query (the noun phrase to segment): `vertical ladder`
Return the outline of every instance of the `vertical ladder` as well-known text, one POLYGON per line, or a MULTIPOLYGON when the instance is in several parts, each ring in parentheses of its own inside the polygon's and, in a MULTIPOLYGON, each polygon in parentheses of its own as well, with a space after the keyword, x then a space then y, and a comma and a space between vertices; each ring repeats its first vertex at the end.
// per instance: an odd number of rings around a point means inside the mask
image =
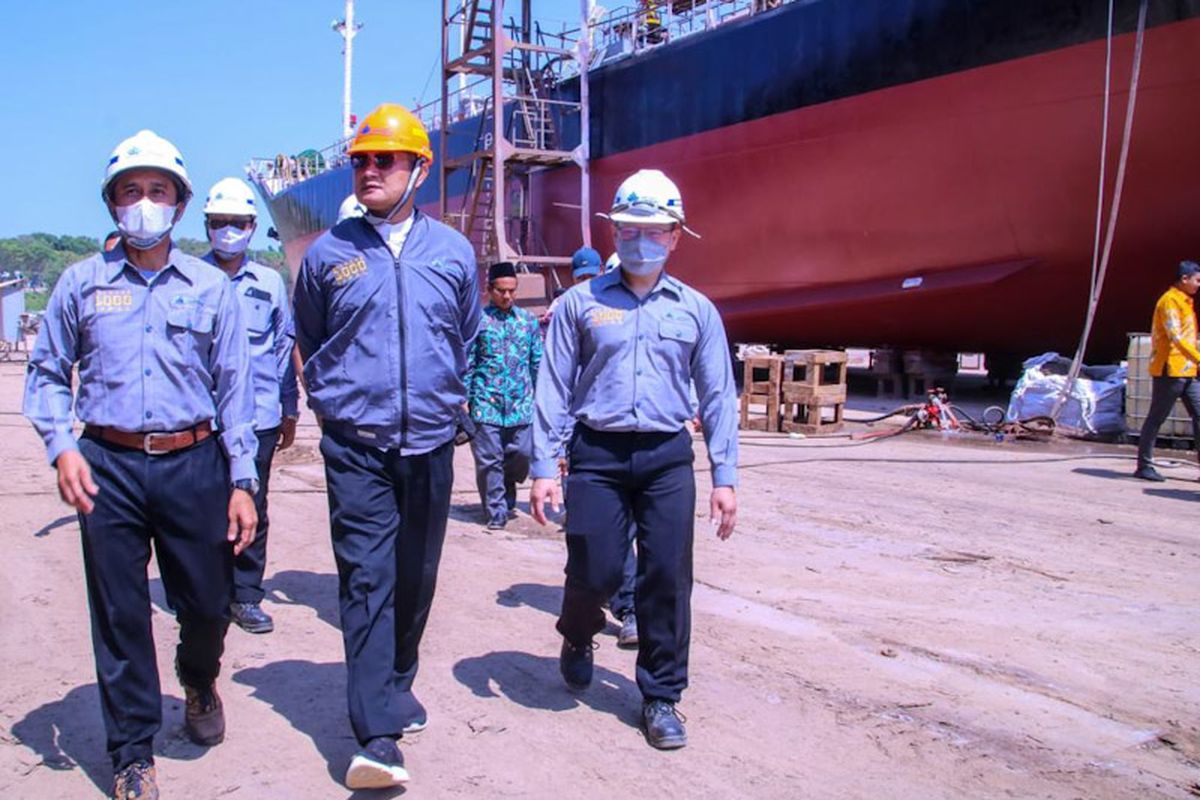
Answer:
MULTIPOLYGON (((442 0, 442 97, 441 154, 438 160, 442 218, 471 240, 481 267, 498 260, 512 261, 527 270, 541 270, 546 277, 547 301, 552 287, 564 283, 557 271, 569 268, 572 252, 548 253, 539 220, 533 217, 530 200, 537 173, 550 169, 578 168, 580 177, 579 232, 584 244, 591 240, 587 196, 586 132, 578 143, 561 142, 559 119, 566 115, 579 114, 581 131, 587 132, 585 59, 587 48, 587 1, 581 0, 581 25, 574 41, 566 31, 551 42, 532 22, 532 0, 508 0, 508 7, 516 12, 505 26, 505 0, 442 0), (488 95, 482 113, 472 120, 452 120, 450 110, 462 103, 453 84, 463 76, 474 81, 473 88, 488 95), (573 99, 555 89, 555 79, 569 63, 581 77, 581 98, 573 99), (458 143, 466 130, 473 130, 473 151, 448 153, 452 134, 458 143), (462 193, 451 198, 448 190, 462 193)), ((578 240, 558 235, 556 240, 578 240)))

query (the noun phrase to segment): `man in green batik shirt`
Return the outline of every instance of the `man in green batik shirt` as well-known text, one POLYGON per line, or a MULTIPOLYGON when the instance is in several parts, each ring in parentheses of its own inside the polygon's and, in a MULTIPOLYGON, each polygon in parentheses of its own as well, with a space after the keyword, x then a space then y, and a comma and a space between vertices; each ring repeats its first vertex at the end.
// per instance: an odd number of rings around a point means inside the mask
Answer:
POLYGON ((518 278, 513 263, 502 262, 491 265, 488 276, 489 305, 483 310, 478 336, 469 354, 466 381, 469 411, 477 429, 471 445, 476 465, 476 477, 487 528, 493 530, 503 529, 508 519, 516 516, 516 485, 524 481, 528 475, 532 446, 533 389, 543 349, 538 320, 529 312, 515 305, 518 278))

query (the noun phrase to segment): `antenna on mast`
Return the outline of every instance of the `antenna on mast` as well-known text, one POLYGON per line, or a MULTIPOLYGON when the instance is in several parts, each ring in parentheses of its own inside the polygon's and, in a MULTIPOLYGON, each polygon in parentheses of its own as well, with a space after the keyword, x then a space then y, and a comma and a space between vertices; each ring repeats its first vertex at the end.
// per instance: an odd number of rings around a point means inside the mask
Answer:
POLYGON ((354 0, 346 0, 345 7, 345 14, 343 19, 333 21, 331 26, 333 30, 340 34, 344 41, 343 55, 344 59, 344 76, 342 120, 343 136, 348 139, 354 132, 353 116, 351 110, 352 65, 353 55, 353 40, 362 24, 354 22, 354 0))

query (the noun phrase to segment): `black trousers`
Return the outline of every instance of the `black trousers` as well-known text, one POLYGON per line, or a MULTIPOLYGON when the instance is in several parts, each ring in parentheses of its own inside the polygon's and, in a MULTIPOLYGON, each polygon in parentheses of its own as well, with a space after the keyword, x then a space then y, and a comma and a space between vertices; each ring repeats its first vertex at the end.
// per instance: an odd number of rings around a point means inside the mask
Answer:
POLYGON ((1191 418, 1194 447, 1200 449, 1200 381, 1192 378, 1170 377, 1152 377, 1151 402, 1139 436, 1138 449, 1138 468, 1152 465, 1154 444, 1161 426, 1169 416, 1177 401, 1182 400, 1185 407, 1191 418))
POLYGON ((320 446, 325 462, 333 548, 338 570, 340 611, 348 673, 348 708, 353 730, 360 744, 379 736, 399 736, 405 725, 419 718, 422 710, 411 692, 418 665, 418 647, 429 616, 447 523, 453 479, 453 441, 448 442, 429 453, 402 457, 397 450, 382 451, 338 434, 328 423, 320 446))
POLYGON ((622 583, 624 565, 631 545, 630 524, 636 525, 637 563, 634 606, 640 628, 636 680, 644 698, 677 702, 687 685, 693 557, 695 490, 691 436, 685 431, 674 433, 604 433, 578 425, 570 446, 566 496, 566 540, 568 553, 563 608, 556 629, 576 646, 587 642, 606 625, 602 605, 622 583))
POLYGON ((86 437, 79 441, 80 452, 89 464, 99 490, 92 513, 79 516, 97 674, 109 753, 116 771, 138 759, 152 760, 152 738, 161 726, 161 695, 152 630, 147 568, 153 546, 169 605, 176 610, 181 633, 175 659, 179 679, 186 685, 205 688, 217 678, 228 624, 233 564, 232 545, 226 540, 230 472, 215 437, 171 454, 155 456, 86 437))
POLYGON ((233 600, 242 603, 260 603, 264 597, 263 582, 267 558, 267 539, 269 530, 268 497, 270 471, 279 437, 280 427, 256 432, 258 447, 255 459, 259 482, 259 490, 254 499, 258 518, 255 541, 235 557, 233 600))

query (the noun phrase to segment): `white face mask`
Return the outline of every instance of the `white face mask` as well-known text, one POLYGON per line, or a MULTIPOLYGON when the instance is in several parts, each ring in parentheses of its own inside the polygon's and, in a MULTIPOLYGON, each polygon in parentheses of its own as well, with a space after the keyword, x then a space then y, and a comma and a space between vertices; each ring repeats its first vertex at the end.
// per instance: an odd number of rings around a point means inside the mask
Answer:
POLYGON ((255 228, 251 225, 244 230, 233 226, 227 226, 215 229, 209 229, 208 234, 210 244, 217 253, 224 257, 232 257, 243 253, 247 248, 255 228))
POLYGON ((170 231, 173 225, 177 209, 176 205, 166 205, 155 203, 147 197, 131 205, 115 207, 118 227, 125 236, 125 242, 129 246, 139 250, 149 249, 160 243, 170 231))

